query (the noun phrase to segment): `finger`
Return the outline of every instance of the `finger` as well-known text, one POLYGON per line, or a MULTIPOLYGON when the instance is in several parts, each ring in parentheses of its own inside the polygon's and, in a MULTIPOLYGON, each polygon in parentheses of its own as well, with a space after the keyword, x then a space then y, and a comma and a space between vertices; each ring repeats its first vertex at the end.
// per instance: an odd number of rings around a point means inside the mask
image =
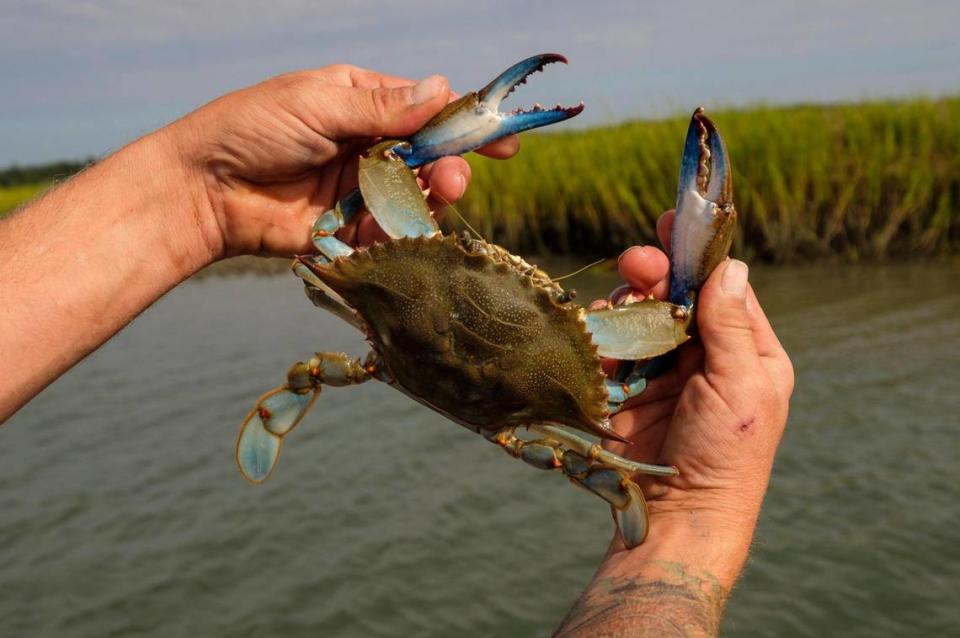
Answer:
POLYGON ((604 309, 609 307, 609 302, 604 299, 593 300, 589 305, 589 310, 599 310, 604 309))
POLYGON ((668 280, 669 260, 663 252, 653 246, 633 246, 622 253, 618 260, 618 268, 620 276, 630 287, 639 291, 645 295, 651 294, 658 298, 664 298, 668 291, 669 284, 668 280))
POLYGON ((371 214, 364 214, 357 225, 357 243, 361 246, 366 246, 376 242, 384 242, 389 241, 389 237, 381 228, 371 214))
POLYGON ((780 342, 760 305, 753 288, 748 287, 747 306, 756 345, 762 363, 767 370, 772 381, 782 392, 784 396, 789 396, 794 389, 795 376, 792 364, 788 355, 780 342))
POLYGON ((357 233, 357 229, 359 222, 362 218, 362 216, 359 218, 355 218, 350 222, 337 231, 336 236, 339 240, 350 246, 356 247, 358 244, 357 233))
POLYGON ((458 201, 465 193, 471 177, 471 170, 469 165, 463 158, 454 156, 442 158, 424 167, 420 171, 419 176, 429 188, 431 197, 444 206, 458 201))
POLYGON ((757 298, 752 286, 748 286, 746 303, 757 349, 759 356, 778 356, 783 352, 783 348, 757 298))
POLYGON ((347 155, 338 180, 338 200, 346 196, 355 190, 359 188, 358 172, 359 170, 359 152, 354 152, 347 155))
POLYGON ((730 259, 720 264, 711 274, 699 293, 696 313, 699 331, 705 351, 705 368, 708 373, 734 384, 759 368, 760 363, 753 331, 753 322, 747 309, 748 269, 746 263, 730 259))
POLYGON ((655 455, 659 450, 662 444, 661 438, 665 433, 666 427, 676 408, 676 396, 667 396, 654 400, 649 400, 644 403, 632 406, 618 413, 613 419, 613 425, 617 433, 626 438, 634 445, 638 445, 649 448, 655 455), (654 440, 647 439, 651 436, 655 436, 654 440))
POLYGON ((509 135, 476 150, 477 153, 496 159, 506 159, 516 155, 520 147, 519 135, 509 135))
POLYGON ((331 138, 338 141, 354 137, 389 136, 403 136, 411 134, 420 128, 446 105, 449 89, 446 79, 435 74, 413 86, 368 89, 332 86, 324 87, 324 110, 311 114, 318 128, 331 138))
POLYGON ((675 211, 671 209, 662 214, 658 219, 656 227, 656 232, 665 252, 669 255, 671 250, 671 241, 673 224, 675 217, 675 211))

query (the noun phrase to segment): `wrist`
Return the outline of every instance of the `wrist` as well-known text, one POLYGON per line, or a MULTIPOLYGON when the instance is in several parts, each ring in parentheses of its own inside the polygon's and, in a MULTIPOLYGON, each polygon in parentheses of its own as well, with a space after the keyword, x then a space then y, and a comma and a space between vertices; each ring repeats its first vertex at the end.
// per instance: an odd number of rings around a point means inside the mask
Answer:
POLYGON ((750 540, 749 536, 726 526, 712 526, 705 520, 686 520, 682 518, 659 517, 651 521, 650 534, 644 544, 628 551, 617 536, 588 588, 564 620, 555 635, 569 637, 611 635, 716 636, 726 600, 745 560, 750 540))
POLYGON ((697 510, 658 512, 654 509, 651 513, 650 532, 644 543, 633 549, 625 549, 618 535, 614 538, 600 569, 600 573, 624 577, 649 571, 652 565, 660 564, 683 565, 687 571, 714 580, 725 591, 729 591, 739 577, 749 552, 757 518, 746 516, 738 520, 697 510))
POLYGON ((191 152, 192 141, 189 128, 182 119, 142 138, 128 148, 151 167, 152 180, 167 233, 161 240, 176 270, 182 278, 188 277, 204 267, 224 257, 224 248, 221 234, 212 209, 203 166, 195 159, 198 154, 191 152))

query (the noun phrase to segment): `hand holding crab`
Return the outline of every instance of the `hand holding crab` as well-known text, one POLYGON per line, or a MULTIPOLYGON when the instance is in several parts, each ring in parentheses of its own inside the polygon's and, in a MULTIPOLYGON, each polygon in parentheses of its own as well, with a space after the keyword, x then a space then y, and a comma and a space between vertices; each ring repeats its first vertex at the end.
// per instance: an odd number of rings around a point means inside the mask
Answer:
MULTIPOLYGON (((618 433, 631 441, 631 445, 609 442, 609 449, 630 459, 659 458, 677 459, 679 477, 641 482, 646 492, 657 497, 650 501, 651 517, 682 522, 712 529, 716 537, 744 538, 744 534, 722 534, 718 528, 753 530, 744 523, 756 520, 775 452, 784 427, 794 378, 791 364, 747 281, 747 265, 729 259, 718 266, 698 293, 698 339, 678 349, 676 364, 649 383, 643 393, 629 401, 611 421, 618 433)), ((635 296, 666 296, 670 280, 668 258, 653 246, 633 247, 620 256, 619 270, 627 284, 613 293, 610 301, 594 302, 599 307, 635 296)), ((657 231, 666 250, 670 250, 674 211, 669 211, 661 217, 657 231)), ((608 362, 605 367, 615 374, 616 362, 608 362)), ((623 547, 616 538, 612 549, 623 547)))
MULTIPOLYGON (((320 214, 357 187, 357 157, 377 136, 402 136, 414 133, 455 98, 443 76, 430 76, 419 83, 347 65, 334 66, 285 74, 223 97, 173 124, 176 138, 191 141, 180 145, 181 160, 202 176, 206 187, 200 198, 201 220, 207 242, 216 257, 249 254, 290 256, 314 250, 305 231, 320 214)), ((470 179, 470 166, 459 156, 442 157, 420 169, 421 182, 435 194, 437 203, 454 203, 464 194, 470 179)), ((366 214, 339 234, 348 244, 366 244, 385 237, 366 214)), ((518 137, 506 135, 479 151, 496 158, 508 158, 518 150, 518 137)))

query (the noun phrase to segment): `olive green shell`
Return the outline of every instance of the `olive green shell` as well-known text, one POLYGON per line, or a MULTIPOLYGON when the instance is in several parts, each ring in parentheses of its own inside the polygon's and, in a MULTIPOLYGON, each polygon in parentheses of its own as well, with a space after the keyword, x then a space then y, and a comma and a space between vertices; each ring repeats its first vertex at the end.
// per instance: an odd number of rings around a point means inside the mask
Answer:
POLYGON ((548 422, 562 424, 603 436, 610 436, 606 393, 599 357, 579 313, 579 307, 560 298, 561 289, 544 274, 501 248, 485 242, 438 235, 428 238, 402 238, 355 251, 352 255, 313 269, 317 276, 359 313, 368 327, 368 337, 382 357, 390 375, 411 396, 455 420, 479 431, 548 422))

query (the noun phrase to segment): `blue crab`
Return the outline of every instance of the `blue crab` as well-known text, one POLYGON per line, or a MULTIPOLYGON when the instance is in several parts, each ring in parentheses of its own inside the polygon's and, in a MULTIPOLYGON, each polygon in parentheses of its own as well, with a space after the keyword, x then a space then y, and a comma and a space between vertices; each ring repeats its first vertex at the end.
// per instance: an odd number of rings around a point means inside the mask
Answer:
POLYGON ((467 94, 451 104, 410 139, 380 141, 361 155, 358 190, 319 217, 312 232, 317 253, 298 257, 293 266, 312 302, 344 319, 365 334, 372 348, 363 360, 341 353, 321 352, 290 367, 285 384, 262 395, 241 426, 236 453, 241 473, 252 482, 261 483, 274 470, 283 441, 316 401, 322 386, 345 386, 378 379, 540 469, 555 469, 609 503, 626 546, 642 543, 648 529, 645 496, 631 477, 636 474, 676 475, 676 467, 640 463, 617 456, 581 433, 623 441, 610 425, 610 417, 645 387, 647 366, 622 366, 622 380, 607 379, 601 371, 601 356, 628 361, 653 360, 686 341, 696 292, 709 272, 727 253, 734 217, 727 155, 715 128, 699 109, 693 114, 683 155, 673 242, 673 278, 669 303, 652 299, 598 310, 585 310, 548 274, 498 245, 467 235, 441 234, 410 169, 446 155, 466 153, 505 135, 565 120, 578 114, 584 106, 499 113, 500 102, 532 73, 564 57, 545 53, 513 65, 479 92, 467 94), (391 239, 357 250, 336 239, 335 232, 366 207, 391 239))

